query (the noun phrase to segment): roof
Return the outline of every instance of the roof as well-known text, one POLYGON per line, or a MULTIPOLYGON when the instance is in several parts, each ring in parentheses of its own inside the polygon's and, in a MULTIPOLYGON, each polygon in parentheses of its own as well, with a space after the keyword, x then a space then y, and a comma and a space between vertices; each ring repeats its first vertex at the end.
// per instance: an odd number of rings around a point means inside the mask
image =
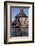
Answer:
POLYGON ((29 17, 24 13, 23 9, 20 9, 19 15, 18 13, 16 17, 15 15, 16 19, 18 17, 29 17))

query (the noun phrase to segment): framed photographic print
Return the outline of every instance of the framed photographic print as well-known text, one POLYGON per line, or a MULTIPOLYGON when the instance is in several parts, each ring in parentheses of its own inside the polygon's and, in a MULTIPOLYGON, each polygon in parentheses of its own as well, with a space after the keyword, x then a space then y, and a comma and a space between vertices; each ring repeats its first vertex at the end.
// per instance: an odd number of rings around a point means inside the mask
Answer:
POLYGON ((34 42, 34 2, 15 2, 11 1, 7 1, 5 2, 4 3, 4 43, 6 44, 10 44, 13 43, 11 44, 16 43, 30 43, 34 42))

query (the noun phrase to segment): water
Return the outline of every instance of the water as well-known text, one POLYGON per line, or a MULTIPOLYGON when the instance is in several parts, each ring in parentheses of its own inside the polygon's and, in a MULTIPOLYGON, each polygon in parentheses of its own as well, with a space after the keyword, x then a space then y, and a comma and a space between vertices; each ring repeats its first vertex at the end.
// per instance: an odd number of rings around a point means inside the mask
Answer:
MULTIPOLYGON (((16 28, 11 28, 10 33, 11 37, 22 36, 28 36, 28 28, 20 28, 20 32, 19 30, 17 33, 16 28)), ((18 28, 17 27, 17 29, 18 29, 18 28)))

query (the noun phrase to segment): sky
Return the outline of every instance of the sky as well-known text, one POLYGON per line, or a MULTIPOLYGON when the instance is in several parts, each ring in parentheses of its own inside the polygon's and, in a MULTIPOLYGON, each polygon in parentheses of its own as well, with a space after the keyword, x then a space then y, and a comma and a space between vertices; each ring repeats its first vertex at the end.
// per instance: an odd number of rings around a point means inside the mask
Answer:
MULTIPOLYGON (((12 8, 11 6, 10 12, 11 20, 14 21, 15 20, 15 16, 20 12, 20 8, 12 8)), ((25 14, 28 16, 28 13, 29 9, 27 8, 23 8, 25 14)))

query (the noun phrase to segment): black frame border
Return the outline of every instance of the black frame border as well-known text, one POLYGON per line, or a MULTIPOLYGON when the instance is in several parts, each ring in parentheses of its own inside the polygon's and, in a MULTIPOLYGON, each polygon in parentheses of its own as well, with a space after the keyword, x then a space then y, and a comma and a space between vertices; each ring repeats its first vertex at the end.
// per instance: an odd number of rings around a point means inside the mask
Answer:
POLYGON ((17 44, 22 43, 33 43, 34 41, 34 2, 23 2, 11 1, 5 1, 4 4, 4 44, 16 44, 19 43, 17 44), (21 41, 17 42, 9 42, 7 43, 7 3, 19 3, 28 4, 32 4, 32 12, 33 10, 32 15, 32 41, 23 41, 19 42, 21 41), (6 29, 5 26, 5 24, 6 25, 6 29), (6 24, 5 23, 6 20, 6 24))

